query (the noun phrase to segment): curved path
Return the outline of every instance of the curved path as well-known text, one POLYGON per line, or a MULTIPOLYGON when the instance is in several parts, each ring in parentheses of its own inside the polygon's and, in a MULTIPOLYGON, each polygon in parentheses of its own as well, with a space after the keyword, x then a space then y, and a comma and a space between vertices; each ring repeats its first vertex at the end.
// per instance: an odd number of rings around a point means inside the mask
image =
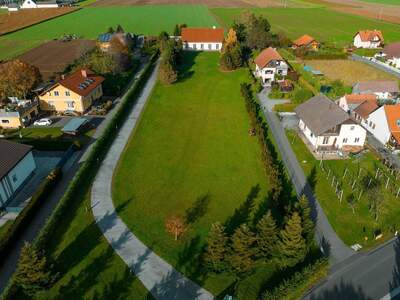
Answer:
POLYGON ((144 285, 151 293, 156 300, 184 300, 199 299, 204 300, 213 299, 213 295, 189 279, 185 277, 147 247, 134 235, 119 217, 114 206, 112 199, 112 182, 113 174, 119 159, 138 121, 157 79, 158 68, 159 64, 155 67, 132 111, 120 130, 100 168, 93 184, 91 195, 91 204, 94 217, 97 224, 104 235, 112 247, 144 285))

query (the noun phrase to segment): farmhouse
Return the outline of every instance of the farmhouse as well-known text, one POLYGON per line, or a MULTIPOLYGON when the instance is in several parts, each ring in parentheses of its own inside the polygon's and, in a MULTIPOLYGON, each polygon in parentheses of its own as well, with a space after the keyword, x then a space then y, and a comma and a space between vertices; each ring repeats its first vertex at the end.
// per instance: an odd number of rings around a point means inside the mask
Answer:
POLYGON ((14 97, 10 97, 8 102, 0 108, 0 128, 20 128, 30 124, 38 115, 38 100, 21 100, 14 97))
POLYGON ((364 30, 356 33, 353 39, 353 43, 356 48, 362 48, 373 49, 378 48, 383 46, 384 40, 382 32, 378 30, 364 30))
POLYGON ((396 42, 398 43, 393 43, 386 46, 384 48, 382 52, 383 55, 389 64, 390 64, 397 68, 400 68, 400 42, 396 42))
POLYGON ((36 164, 32 152, 32 147, 27 145, 11 142, 4 140, 0 140, 0 153, 2 154, 0 157, 0 207, 4 207, 6 204, 24 184, 31 175, 32 175, 36 168, 36 164))
POLYGON ((21 8, 23 9, 42 8, 58 8, 59 6, 56 1, 49 1, 45 2, 41 1, 42 2, 37 2, 33 0, 26 0, 22 3, 21 8))
POLYGON ((373 136, 383 144, 393 149, 400 149, 400 103, 395 105, 384 105, 375 111, 371 113, 366 121, 363 125, 373 136))
POLYGON ((313 150, 318 153, 331 152, 336 152, 340 150, 347 152, 356 152, 362 149, 364 145, 366 137, 366 130, 359 125, 343 110, 336 104, 325 96, 321 95, 312 98, 306 102, 298 106, 295 110, 299 118, 299 127, 301 132, 304 136, 313 150))
POLYGON ((206 51, 221 51, 224 38, 224 30, 221 28, 212 27, 214 28, 182 28, 181 38, 183 45, 183 50, 206 51))
POLYGON ((302 48, 306 48, 314 50, 318 50, 319 46, 319 43, 312 37, 308 35, 304 35, 294 41, 293 42, 292 47, 293 49, 302 48))
POLYGON ((274 48, 268 47, 270 48, 265 49, 259 54, 255 60, 255 77, 261 78, 263 86, 270 86, 274 82, 278 80, 280 76, 283 81, 283 77, 287 75, 288 71, 288 65, 278 52, 274 48))
POLYGON ((57 83, 46 90, 39 95, 41 109, 47 111, 67 112, 72 111, 79 113, 83 113, 89 109, 94 101, 102 97, 103 93, 102 88, 103 77, 94 74, 89 70, 85 69, 81 69, 66 77, 62 76, 62 79, 57 83))
POLYGON ((367 81, 365 82, 360 82, 356 83, 353 87, 353 94, 373 94, 377 96, 381 100, 387 100, 396 99, 399 95, 399 86, 397 81, 367 81))
POLYGON ((377 96, 373 94, 347 94, 345 95, 339 99, 338 104, 343 110, 349 113, 353 112, 356 108, 365 102, 372 102, 376 104, 377 102, 377 96))

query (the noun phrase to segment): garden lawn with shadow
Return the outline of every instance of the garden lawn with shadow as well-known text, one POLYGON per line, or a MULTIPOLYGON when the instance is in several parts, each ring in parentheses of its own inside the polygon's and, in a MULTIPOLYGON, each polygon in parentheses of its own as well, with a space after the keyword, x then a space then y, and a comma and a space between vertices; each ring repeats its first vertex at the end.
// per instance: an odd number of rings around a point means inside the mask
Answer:
MULTIPOLYGON (((233 284, 235 279, 232 275, 207 273, 201 256, 211 224, 218 221, 224 223, 232 231, 241 224, 251 219, 265 202, 268 190, 267 182, 260 155, 260 147, 256 138, 248 135, 250 124, 244 101, 240 94, 240 83, 248 80, 247 70, 243 69, 233 72, 221 72, 218 67, 219 53, 196 53, 186 52, 180 71, 179 81, 171 86, 165 86, 158 82, 139 123, 124 152, 114 175, 113 190, 113 198, 115 205, 121 207, 119 215, 136 236, 159 255, 180 271, 216 295, 222 294, 233 284), (172 216, 179 216, 188 223, 186 232, 176 241, 165 229, 165 221, 172 216)), ((244 295, 246 299, 256 299, 261 288, 274 272, 274 268, 269 263, 258 267, 256 271, 247 277, 253 280, 240 280, 238 293, 244 295)))

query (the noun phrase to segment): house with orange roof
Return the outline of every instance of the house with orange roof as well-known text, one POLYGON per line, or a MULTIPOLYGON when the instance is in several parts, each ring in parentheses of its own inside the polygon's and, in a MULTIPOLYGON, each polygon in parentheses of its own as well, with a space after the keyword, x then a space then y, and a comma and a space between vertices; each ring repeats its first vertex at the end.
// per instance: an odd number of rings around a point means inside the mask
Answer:
POLYGON ((220 28, 212 27, 214 28, 182 28, 181 38, 183 45, 183 50, 200 51, 221 51, 224 38, 224 29, 220 28))
POLYGON ((270 47, 265 49, 256 57, 255 62, 255 71, 254 73, 256 77, 261 79, 263 86, 270 86, 273 82, 277 81, 278 77, 282 77, 282 78, 287 75, 289 67, 285 60, 281 56, 275 48, 270 47))
POLYGON ((319 42, 309 35, 306 34, 293 41, 292 47, 293 49, 302 48, 307 48, 313 50, 318 50, 319 46, 319 42))
POLYGON ((383 33, 379 30, 361 30, 363 31, 359 31, 354 35, 353 40, 353 45, 357 48, 375 49, 383 46, 384 42, 383 33))
POLYGON ((374 94, 346 94, 338 100, 338 105, 345 111, 349 113, 353 112, 356 108, 365 102, 372 102, 376 104, 377 104, 377 96, 374 94))
POLYGON ((39 95, 40 107, 43 111, 68 112, 75 112, 80 114, 86 112, 91 106, 94 101, 102 97, 103 93, 102 86, 102 82, 104 81, 104 77, 95 74, 91 71, 87 69, 81 69, 76 71, 68 76, 62 76, 60 81, 44 91, 39 95))
POLYGON ((392 149, 400 149, 400 103, 395 105, 384 105, 370 114, 363 126, 366 129, 378 140, 384 145, 385 145, 392 149))

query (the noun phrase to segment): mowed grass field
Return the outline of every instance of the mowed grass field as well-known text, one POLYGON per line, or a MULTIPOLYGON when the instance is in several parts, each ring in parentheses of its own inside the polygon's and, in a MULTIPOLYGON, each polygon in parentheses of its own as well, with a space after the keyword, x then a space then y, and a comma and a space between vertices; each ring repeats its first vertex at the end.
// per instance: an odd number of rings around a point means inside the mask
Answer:
POLYGON ((380 4, 393 5, 400 5, 400 1, 398 0, 359 0, 363 2, 374 3, 380 4))
MULTIPOLYGON (((267 17, 272 26, 272 30, 276 32, 282 32, 288 35, 289 38, 295 39, 304 34, 309 34, 320 41, 333 43, 338 46, 351 45, 354 34, 359 30, 364 29, 379 29, 384 33, 385 42, 392 42, 400 40, 400 25, 380 21, 358 16, 337 12, 323 8, 255 8, 249 10, 257 14, 261 14, 267 17)), ((215 8, 210 10, 216 15, 218 21, 227 28, 233 24, 234 19, 241 15, 242 9, 235 9, 215 8)))
POLYGON ((10 34, 6 35, 0 37, 0 59, 5 59, 22 53, 46 41, 61 37, 65 34, 75 34, 80 37, 90 39, 96 39, 99 34, 107 31, 110 26, 115 27, 119 24, 127 31, 139 34, 152 35, 157 35, 164 30, 172 33, 175 25, 185 23, 191 26, 218 26, 217 22, 209 12, 206 6, 196 5, 152 5, 148 6, 102 7, 86 7, 78 11, 10 34))
MULTIPOLYGON (((217 221, 224 223, 236 210, 243 205, 251 191, 254 202, 254 211, 258 210, 259 204, 264 203, 267 192, 266 178, 260 156, 260 148, 255 137, 248 136, 249 118, 245 109, 244 101, 240 95, 240 83, 246 80, 248 75, 245 69, 227 73, 218 70, 218 53, 186 53, 183 69, 184 78, 172 86, 157 84, 142 117, 141 121, 124 152, 114 175, 113 198, 116 206, 121 207, 119 214, 131 230, 147 245, 182 272, 204 286, 216 295, 227 288, 234 280, 230 276, 205 274, 200 255, 210 226, 217 221), (188 220, 189 227, 180 240, 176 241, 165 229, 166 219, 176 215, 188 220)), ((268 279, 272 272, 271 268, 264 266, 260 271, 246 279, 247 297, 242 299, 256 299, 263 282, 268 279)))
POLYGON ((347 85, 351 86, 357 82, 361 81, 380 80, 398 80, 398 78, 394 76, 363 63, 355 61, 347 60, 311 60, 303 62, 315 69, 323 72, 325 76, 332 80, 338 79, 343 81, 347 85))

